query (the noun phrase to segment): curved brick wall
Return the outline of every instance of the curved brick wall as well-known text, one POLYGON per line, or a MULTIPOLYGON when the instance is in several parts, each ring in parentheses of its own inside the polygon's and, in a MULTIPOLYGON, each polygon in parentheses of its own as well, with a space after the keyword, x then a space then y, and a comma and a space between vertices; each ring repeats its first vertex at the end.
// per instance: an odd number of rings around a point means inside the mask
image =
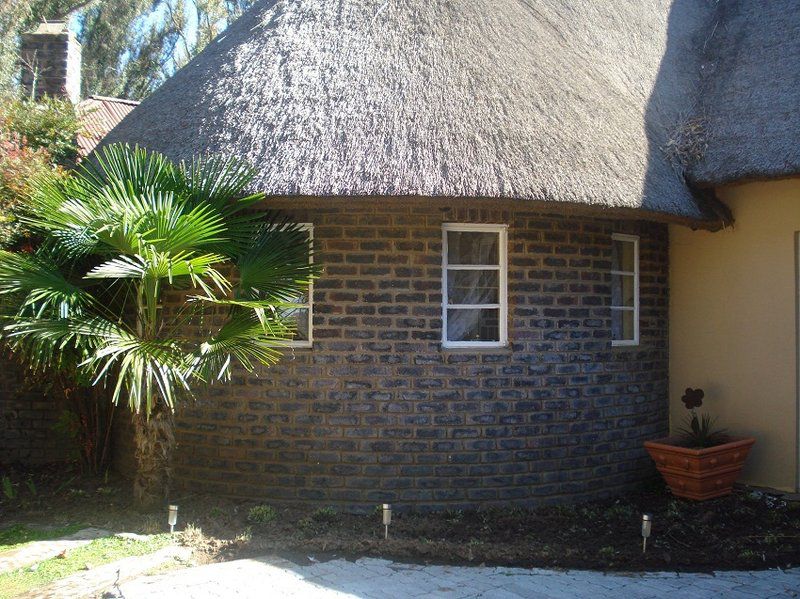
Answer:
POLYGON ((59 434, 54 429, 62 412, 66 407, 63 396, 51 393, 45 384, 37 384, 22 365, 4 350, 0 350, 0 441, 0 473, 11 464, 34 465, 65 461, 74 457, 77 451, 72 441, 65 435, 59 434))
POLYGON ((251 497, 273 502, 296 501, 363 507, 383 501, 420 508, 512 501, 522 503, 586 498, 614 493, 652 471, 641 442, 667 432, 667 227, 662 224, 545 214, 508 205, 504 208, 446 209, 446 204, 330 200, 325 204, 290 204, 298 222, 313 222, 319 260, 327 269, 315 288, 315 348, 294 350, 281 364, 258 377, 241 375, 232 386, 213 388, 199 401, 180 410, 176 474, 180 485, 193 490, 251 497), (441 222, 509 223, 509 349, 444 351, 440 346, 441 309, 441 222), (633 348, 610 347, 610 257, 612 232, 641 234, 641 346, 633 348))

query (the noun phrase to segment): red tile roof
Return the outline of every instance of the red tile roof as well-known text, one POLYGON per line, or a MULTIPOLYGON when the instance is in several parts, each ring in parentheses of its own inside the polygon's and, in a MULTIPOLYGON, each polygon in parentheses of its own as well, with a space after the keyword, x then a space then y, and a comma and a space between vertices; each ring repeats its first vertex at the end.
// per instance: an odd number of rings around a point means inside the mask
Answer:
POLYGON ((78 104, 77 109, 83 124, 83 130, 78 136, 77 140, 80 156, 84 157, 89 154, 108 133, 129 113, 137 106, 139 102, 123 99, 98 96, 91 96, 78 104))

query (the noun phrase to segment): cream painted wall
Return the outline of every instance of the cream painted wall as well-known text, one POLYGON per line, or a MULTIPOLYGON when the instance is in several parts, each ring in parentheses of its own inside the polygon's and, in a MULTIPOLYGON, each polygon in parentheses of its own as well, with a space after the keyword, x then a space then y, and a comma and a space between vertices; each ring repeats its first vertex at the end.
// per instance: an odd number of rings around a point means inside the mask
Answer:
POLYGON ((800 179, 746 184, 718 189, 718 196, 731 208, 736 222, 733 228, 718 232, 693 231, 679 225, 670 226, 670 382, 671 422, 673 431, 681 426, 687 412, 680 400, 685 387, 702 387, 707 393, 703 408, 718 416, 718 423, 732 433, 754 435, 757 439, 742 478, 743 482, 796 491, 798 463, 797 355, 797 289, 795 233, 800 230, 800 179))

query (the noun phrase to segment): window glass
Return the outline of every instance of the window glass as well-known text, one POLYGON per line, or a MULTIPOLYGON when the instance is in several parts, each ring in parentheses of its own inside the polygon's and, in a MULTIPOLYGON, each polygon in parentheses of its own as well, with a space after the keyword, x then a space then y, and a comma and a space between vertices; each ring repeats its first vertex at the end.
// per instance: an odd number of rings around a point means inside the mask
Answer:
POLYGON ((444 229, 443 290, 443 344, 454 347, 497 346, 505 344, 507 315, 506 296, 506 267, 505 260, 506 228, 501 225, 467 225, 447 224, 444 229))
POLYGON ((612 258, 612 270, 619 271, 623 271, 633 273, 635 266, 635 243, 617 239, 613 241, 612 258))
POLYGON ((499 304, 499 270, 449 270, 447 274, 448 305, 457 304, 499 304))
POLYGON ((448 341, 473 341, 484 342, 491 341, 498 342, 500 338, 500 328, 499 309, 479 309, 447 309, 448 341))
POLYGON ((448 264, 455 265, 497 265, 499 261, 498 232, 454 231, 447 231, 448 264))
POLYGON ((612 274, 612 305, 620 307, 634 307, 635 299, 635 275, 630 275, 612 274))
POLYGON ((611 328, 613 345, 635 345, 639 343, 639 292, 638 237, 623 235, 613 235, 612 240, 611 303, 611 328))
MULTIPOLYGON (((312 341, 312 318, 313 311, 311 298, 313 297, 313 281, 309 285, 308 292, 300 296, 289 301, 298 305, 298 307, 287 310, 286 316, 293 320, 296 328, 295 337, 291 345, 300 346, 310 346, 312 341)), ((313 226, 310 224, 302 224, 298 226, 307 233, 307 238, 309 241, 313 240, 313 226)), ((313 261, 313 257, 309 255, 309 262, 313 261)))
POLYGON ((615 333, 613 338, 618 341, 623 340, 634 340, 634 312, 631 310, 612 310, 612 328, 615 333))

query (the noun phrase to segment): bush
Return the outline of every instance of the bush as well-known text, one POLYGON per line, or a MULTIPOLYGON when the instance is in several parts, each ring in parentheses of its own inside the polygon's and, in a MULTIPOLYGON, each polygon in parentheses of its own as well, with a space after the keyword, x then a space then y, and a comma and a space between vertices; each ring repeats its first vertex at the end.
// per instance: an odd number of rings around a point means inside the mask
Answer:
POLYGON ((316 509, 311 515, 311 519, 318 523, 335 523, 338 519, 338 514, 336 510, 332 507, 324 507, 316 509))
POLYGON ((40 102, 0 98, 0 249, 16 248, 31 243, 31 233, 21 220, 27 211, 35 183, 51 177, 65 177, 65 167, 72 165, 77 155, 76 138, 80 125, 73 106, 69 102, 55 99, 46 99, 40 102))
POLYGON ((45 149, 34 150, 28 147, 20 147, 9 141, 5 141, 0 138, 0 248, 9 248, 16 247, 30 240, 31 232, 20 219, 27 213, 33 182, 46 177, 60 177, 64 175, 63 170, 51 164, 51 158, 45 149))
POLYGON ((249 511, 248 516, 248 521, 257 524, 265 524, 277 519, 277 512, 272 506, 265 504, 252 507, 249 511))
POLYGON ((20 145, 35 150, 45 150, 54 163, 64 166, 72 165, 77 157, 77 149, 76 138, 81 128, 80 120, 72 103, 67 100, 46 97, 38 101, 24 100, 4 100, 0 106, 0 122, 5 133, 20 145))

